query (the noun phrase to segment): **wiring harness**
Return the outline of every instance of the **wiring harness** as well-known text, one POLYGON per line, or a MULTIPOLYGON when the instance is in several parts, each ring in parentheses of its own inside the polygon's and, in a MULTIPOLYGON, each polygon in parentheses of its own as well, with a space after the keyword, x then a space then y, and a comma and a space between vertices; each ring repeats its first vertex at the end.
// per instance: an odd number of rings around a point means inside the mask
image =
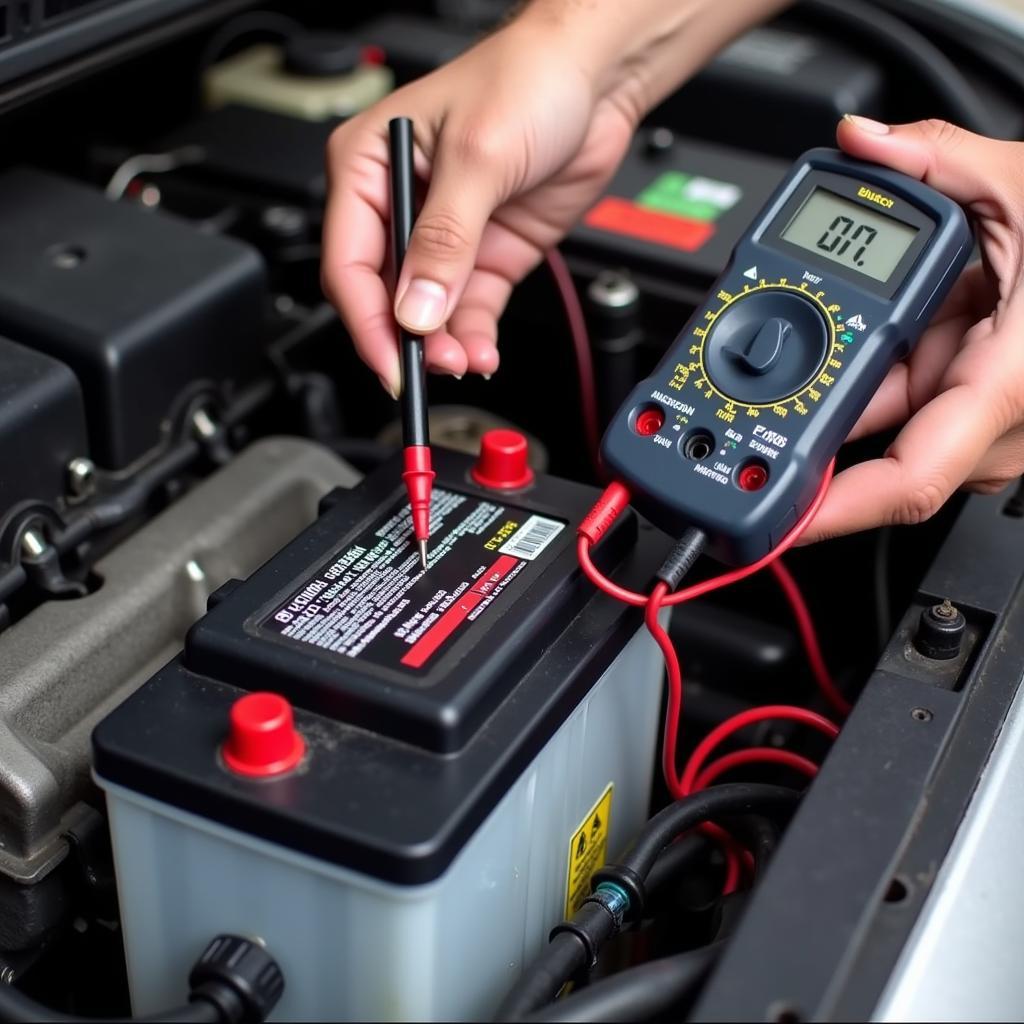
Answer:
MULTIPOLYGON (((700 553, 704 539, 700 531, 688 529, 658 571, 658 582, 648 595, 622 588, 604 575, 591 558, 592 550, 630 503, 630 492, 621 483, 611 482, 578 529, 577 557, 586 576, 603 592, 622 602, 645 609, 645 624, 661 650, 667 669, 668 697, 662 753, 662 770, 670 795, 678 800, 711 784, 726 772, 750 764, 781 764, 811 778, 817 771, 817 765, 801 755, 780 748, 756 747, 727 754, 708 764, 708 758, 723 741, 745 728, 765 721, 784 720, 807 726, 833 739, 840 730, 829 718, 804 708, 778 704, 747 710, 723 722, 697 746, 681 774, 678 768, 678 741, 683 702, 683 679, 678 655, 661 620, 662 611, 724 587, 770 567, 794 613, 815 680, 828 705, 843 718, 851 708, 827 670, 807 606, 793 577, 779 560, 807 528, 825 498, 834 468, 834 460, 828 467, 816 495, 801 519, 774 549, 758 561, 682 589, 676 589, 700 553)), ((740 884, 745 866, 749 872, 750 859, 741 846, 715 824, 705 824, 701 830, 721 842, 726 859, 725 893, 735 891, 740 884)))

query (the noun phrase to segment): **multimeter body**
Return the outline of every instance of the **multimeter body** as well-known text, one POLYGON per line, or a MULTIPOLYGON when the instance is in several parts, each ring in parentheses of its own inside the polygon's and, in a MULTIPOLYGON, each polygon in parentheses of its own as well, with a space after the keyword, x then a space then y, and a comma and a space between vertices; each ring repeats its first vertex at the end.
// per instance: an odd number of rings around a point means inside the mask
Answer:
POLYGON ((961 207, 921 182, 882 167, 854 160, 832 149, 815 149, 801 157, 732 254, 728 266, 652 374, 635 387, 614 418, 602 442, 602 461, 613 476, 629 486, 635 506, 660 527, 678 536, 686 527, 699 527, 709 537, 709 552, 722 561, 745 565, 765 555, 781 541, 813 500, 824 471, 892 365, 907 355, 952 287, 971 254, 974 239, 961 207))

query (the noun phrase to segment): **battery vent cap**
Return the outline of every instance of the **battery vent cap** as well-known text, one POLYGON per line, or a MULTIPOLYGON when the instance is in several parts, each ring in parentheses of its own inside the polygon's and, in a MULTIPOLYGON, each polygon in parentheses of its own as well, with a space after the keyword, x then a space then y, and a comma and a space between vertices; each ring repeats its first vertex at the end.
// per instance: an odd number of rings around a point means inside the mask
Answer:
POLYGON ((478 459, 471 471, 472 479, 482 487, 498 490, 514 490, 524 488, 533 482, 534 476, 528 462, 528 441, 520 432, 506 429, 493 429, 482 435, 478 459))
POLYGON ((292 707, 286 699, 277 694, 269 692, 255 692, 236 700, 231 709, 229 735, 222 749, 222 757, 228 768, 239 774, 255 777, 265 777, 282 774, 289 771, 299 764, 305 752, 305 743, 300 733, 295 729, 292 707))

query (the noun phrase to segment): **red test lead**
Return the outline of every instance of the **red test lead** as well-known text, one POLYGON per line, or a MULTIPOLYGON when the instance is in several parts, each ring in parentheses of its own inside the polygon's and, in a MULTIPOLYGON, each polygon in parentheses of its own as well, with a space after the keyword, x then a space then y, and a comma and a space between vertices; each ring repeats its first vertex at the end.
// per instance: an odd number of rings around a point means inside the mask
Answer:
MULTIPOLYGON (((413 531, 423 569, 427 569, 427 543, 430 532, 430 507, 433 478, 429 440, 423 339, 411 334, 399 325, 398 329, 402 378, 401 402, 405 461, 403 477, 409 495, 413 531)), ((389 121, 393 253, 396 287, 399 280, 414 221, 414 196, 413 125, 409 119, 400 117, 389 121)))
POLYGON ((429 445, 407 445, 404 449, 404 468, 403 477, 409 496, 413 531, 418 547, 422 566, 425 570, 427 566, 427 543, 430 533, 430 509, 432 485, 435 474, 431 467, 431 451, 429 445))

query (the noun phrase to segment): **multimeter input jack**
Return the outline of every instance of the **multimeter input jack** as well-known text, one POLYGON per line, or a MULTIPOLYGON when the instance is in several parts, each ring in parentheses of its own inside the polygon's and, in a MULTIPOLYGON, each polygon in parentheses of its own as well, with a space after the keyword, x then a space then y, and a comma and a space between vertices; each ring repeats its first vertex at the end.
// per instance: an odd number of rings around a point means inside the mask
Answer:
POLYGON ((631 419, 632 429, 641 436, 651 436, 659 432, 665 421, 664 413, 660 406, 654 405, 644 405, 633 411, 631 419))
POLYGON ((684 457, 693 461, 702 461, 711 455, 716 447, 715 437, 705 430, 696 430, 683 437, 681 444, 681 450, 684 457))

